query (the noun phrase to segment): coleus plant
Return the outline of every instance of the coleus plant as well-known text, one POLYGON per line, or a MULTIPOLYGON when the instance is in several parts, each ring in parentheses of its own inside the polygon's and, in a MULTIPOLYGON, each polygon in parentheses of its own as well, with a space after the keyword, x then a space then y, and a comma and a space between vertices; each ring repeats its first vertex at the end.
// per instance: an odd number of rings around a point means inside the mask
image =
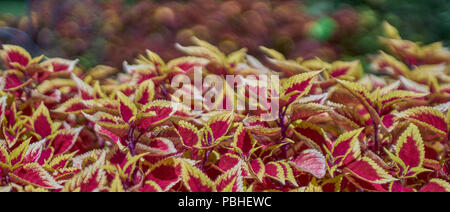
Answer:
POLYGON ((404 192, 427 191, 450 192, 449 175, 450 80, 449 52, 439 44, 424 46, 403 40, 393 26, 384 23, 387 37, 381 38, 393 55, 382 52, 373 58, 372 71, 379 75, 365 74, 359 61, 335 61, 330 63, 317 59, 286 59, 281 53, 261 46, 262 51, 267 54, 270 68, 246 53, 245 49, 226 55, 207 42, 194 38, 195 46, 185 47, 177 45, 187 56, 165 62, 154 52, 139 56, 133 64, 124 63, 124 73, 109 66, 99 66, 85 71, 77 67, 77 62, 58 58, 32 57, 22 47, 5 45, 0 53, 5 68, 0 77, 0 118, 1 122, 0 149, 0 191, 44 191, 81 192, 105 191, 159 192, 163 191, 220 192, 294 191, 307 192, 361 191, 404 192), (176 97, 177 90, 169 82, 180 75, 194 78, 196 66, 203 69, 202 75, 215 74, 224 77, 230 74, 255 77, 247 80, 242 93, 234 90, 234 84, 224 82, 214 104, 207 104, 203 101, 213 88, 211 84, 186 83, 183 92, 197 94, 188 102, 176 97), (240 109, 232 100, 230 110, 220 110, 220 104, 228 104, 227 97, 249 103, 261 98, 255 110, 240 109), (261 74, 273 74, 280 77, 279 90, 271 86, 277 83, 257 84, 261 74), (259 115, 275 111, 274 119, 264 119, 259 115), (275 109, 267 103, 278 100, 279 104, 275 109))

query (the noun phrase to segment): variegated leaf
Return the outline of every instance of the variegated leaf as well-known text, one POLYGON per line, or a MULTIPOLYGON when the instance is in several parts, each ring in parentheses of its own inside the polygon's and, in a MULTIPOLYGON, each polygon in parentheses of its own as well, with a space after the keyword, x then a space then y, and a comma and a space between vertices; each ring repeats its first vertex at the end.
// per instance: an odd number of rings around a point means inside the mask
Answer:
POLYGON ((393 177, 383 169, 371 159, 367 157, 363 157, 363 158, 350 164, 344 169, 346 173, 347 173, 360 179, 367 182, 377 184, 383 184, 397 180, 393 177))
POLYGON ((326 166, 325 157, 318 151, 313 149, 309 149, 304 151, 291 162, 292 165, 301 171, 304 171, 309 173, 313 175, 318 178, 322 178, 325 176, 326 172, 326 166))

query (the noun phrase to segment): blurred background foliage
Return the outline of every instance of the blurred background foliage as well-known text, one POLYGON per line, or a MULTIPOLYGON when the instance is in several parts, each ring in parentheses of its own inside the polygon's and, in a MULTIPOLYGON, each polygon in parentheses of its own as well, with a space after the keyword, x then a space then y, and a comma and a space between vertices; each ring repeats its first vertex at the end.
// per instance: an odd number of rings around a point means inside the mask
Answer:
POLYGON ((364 63, 366 54, 376 53, 381 47, 377 38, 381 33, 381 21, 386 20, 399 29, 402 36, 407 39, 425 43, 443 41, 447 47, 450 43, 450 5, 449 0, 267 0, 148 0, 0 0, 0 43, 11 43, 23 45, 35 54, 44 53, 50 57, 81 58, 81 66, 88 67, 103 64, 120 67, 124 60, 130 61, 147 49, 157 52, 166 60, 180 55, 173 46, 176 42, 187 45, 192 34, 215 44, 227 53, 246 46, 251 54, 262 58, 257 46, 262 45, 276 49, 291 58, 299 57, 310 58, 318 56, 325 60, 348 59, 360 58, 364 63))

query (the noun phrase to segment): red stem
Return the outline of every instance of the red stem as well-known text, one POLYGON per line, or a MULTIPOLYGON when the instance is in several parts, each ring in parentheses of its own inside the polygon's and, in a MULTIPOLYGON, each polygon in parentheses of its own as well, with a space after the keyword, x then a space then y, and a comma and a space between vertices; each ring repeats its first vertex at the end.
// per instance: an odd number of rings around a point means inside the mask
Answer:
POLYGON ((375 123, 373 124, 374 128, 374 151, 377 155, 379 151, 378 131, 378 125, 375 123))
POLYGON ((135 147, 136 143, 133 138, 134 130, 135 130, 134 127, 130 127, 128 134, 128 147, 130 151, 131 156, 135 156, 136 155, 136 151, 135 147))
POLYGON ((202 163, 201 170, 204 171, 206 164, 207 161, 210 154, 211 150, 206 150, 205 153, 202 163))

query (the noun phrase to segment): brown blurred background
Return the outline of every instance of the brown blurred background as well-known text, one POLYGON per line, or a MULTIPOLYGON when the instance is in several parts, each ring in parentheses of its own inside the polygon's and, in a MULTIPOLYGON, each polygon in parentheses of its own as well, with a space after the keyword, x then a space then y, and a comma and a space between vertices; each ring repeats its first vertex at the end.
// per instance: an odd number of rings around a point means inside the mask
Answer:
POLYGON ((300 57, 309 58, 318 56, 326 60, 363 58, 367 54, 374 53, 380 46, 376 38, 381 35, 380 24, 385 19, 398 28, 405 38, 426 43, 442 40, 448 45, 450 40, 450 3, 445 0, 430 0, 426 1, 412 0, 357 0, 353 1, 345 0, 303 0, 201 0, 183 1, 163 0, 40 0, 14 1, 2 0, 0 4, 0 43, 12 43, 24 46, 34 54, 45 54, 51 57, 79 58, 81 66, 88 67, 104 64, 120 67, 124 60, 130 61, 147 49, 157 52, 166 60, 181 55, 173 46, 177 42, 188 46, 190 37, 194 35, 219 46, 222 51, 228 53, 246 46, 250 54, 261 57, 257 47, 261 45, 276 49, 291 58, 300 57))

